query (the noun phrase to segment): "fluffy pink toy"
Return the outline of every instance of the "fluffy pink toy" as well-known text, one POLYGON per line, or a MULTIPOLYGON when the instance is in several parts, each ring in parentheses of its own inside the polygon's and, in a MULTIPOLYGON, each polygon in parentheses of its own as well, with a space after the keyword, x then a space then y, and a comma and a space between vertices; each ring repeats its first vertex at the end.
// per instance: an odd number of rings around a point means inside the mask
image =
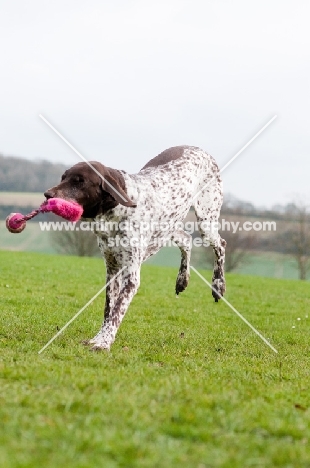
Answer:
POLYGON ((11 213, 6 219, 6 226, 8 230, 12 233, 20 233, 25 229, 26 225, 26 221, 34 217, 40 213, 51 212, 62 217, 67 220, 74 222, 79 220, 83 212, 83 207, 78 204, 74 202, 67 201, 59 198, 52 198, 42 203, 39 209, 33 211, 27 215, 23 215, 19 213, 11 213))

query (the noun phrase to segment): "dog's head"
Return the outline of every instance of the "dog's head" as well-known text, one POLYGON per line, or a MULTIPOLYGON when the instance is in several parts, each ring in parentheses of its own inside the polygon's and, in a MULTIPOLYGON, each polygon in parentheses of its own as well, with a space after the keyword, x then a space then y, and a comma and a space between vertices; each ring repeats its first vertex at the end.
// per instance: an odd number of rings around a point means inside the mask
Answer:
POLYGON ((67 200, 75 201, 83 207, 83 218, 93 218, 100 214, 105 213, 119 204, 129 207, 137 206, 131 201, 126 192, 124 179, 121 173, 114 169, 109 168, 98 162, 81 162, 68 169, 62 176, 61 181, 58 185, 47 190, 44 194, 47 199, 52 198, 60 198, 67 200))

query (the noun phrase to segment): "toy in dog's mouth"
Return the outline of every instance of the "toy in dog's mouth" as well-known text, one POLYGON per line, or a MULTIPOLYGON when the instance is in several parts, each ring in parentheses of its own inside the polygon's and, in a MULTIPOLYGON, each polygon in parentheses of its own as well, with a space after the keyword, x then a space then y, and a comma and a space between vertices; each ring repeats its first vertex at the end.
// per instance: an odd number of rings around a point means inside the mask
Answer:
POLYGON ((50 198, 41 204, 39 208, 33 211, 27 215, 23 215, 20 213, 11 213, 6 219, 6 226, 8 230, 12 233, 20 233, 25 229, 26 225, 26 221, 36 216, 37 214, 42 213, 51 212, 69 221, 74 222, 78 221, 81 217, 83 212, 83 207, 77 203, 72 201, 68 201, 63 199, 57 198, 50 198))
POLYGON ((62 217, 67 220, 74 222, 80 219, 83 212, 83 207, 77 203, 72 201, 67 201, 63 199, 57 198, 50 198, 43 203, 40 207, 40 212, 52 212, 57 215, 62 217))

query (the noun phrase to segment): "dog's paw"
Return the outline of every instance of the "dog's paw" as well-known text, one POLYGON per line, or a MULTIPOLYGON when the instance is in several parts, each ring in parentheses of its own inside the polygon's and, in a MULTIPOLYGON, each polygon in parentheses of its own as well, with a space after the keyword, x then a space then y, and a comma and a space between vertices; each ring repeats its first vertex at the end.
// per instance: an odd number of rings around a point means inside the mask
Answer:
POLYGON ((108 340, 105 333, 104 336, 101 329, 93 338, 84 340, 80 342, 85 346, 88 346, 95 345, 102 342, 109 341, 109 338, 108 340))
POLYGON ((107 344, 94 344, 90 349, 90 351, 95 352, 105 351, 108 352, 110 351, 110 346, 107 344))
POLYGON ((92 345, 90 349, 92 351, 109 351, 113 341, 112 337, 109 335, 100 333, 93 338, 94 339, 88 340, 89 345, 92 345))
POLYGON ((226 286, 225 281, 224 279, 214 279, 212 283, 212 295, 215 301, 216 302, 217 302, 221 299, 224 294, 226 290, 226 286))
POLYGON ((175 290, 177 295, 181 292, 183 292, 186 288, 188 286, 190 274, 186 271, 183 272, 178 274, 178 276, 176 282, 176 288, 175 290))
POLYGON ((83 341, 82 339, 81 344, 85 346, 89 346, 92 345, 96 343, 95 339, 86 339, 84 340, 83 341))

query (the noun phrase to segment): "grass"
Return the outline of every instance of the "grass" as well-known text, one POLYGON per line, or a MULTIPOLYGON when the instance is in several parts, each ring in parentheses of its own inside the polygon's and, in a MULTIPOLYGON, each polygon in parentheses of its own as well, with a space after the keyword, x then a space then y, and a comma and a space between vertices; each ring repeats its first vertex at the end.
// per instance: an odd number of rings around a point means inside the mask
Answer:
POLYGON ((37 192, 6 192, 0 191, 0 205, 6 205, 29 206, 37 207, 45 200, 43 193, 37 192))
POLYGON ((0 225, 0 244, 2 249, 10 250, 15 251, 26 251, 44 253, 56 253, 54 248, 52 247, 50 239, 50 232, 42 232, 38 222, 28 222, 25 230, 18 234, 13 234, 8 231, 5 226, 5 222, 1 220, 0 225))
MULTIPOLYGON (((1 339, 0 378, 0 467, 24 467, 141 467, 228 467, 294 467, 310 467, 309 439, 310 431, 309 319, 310 293, 308 283, 228 274, 228 289, 226 297, 280 352, 276 356, 223 302, 213 303, 207 286, 192 272, 190 286, 177 300, 173 294, 177 269, 145 266, 142 271, 142 284, 125 318, 110 353, 91 353, 80 344, 80 340, 93 336, 101 325, 103 297, 99 298, 86 310, 40 356, 37 351, 104 285, 104 265, 102 260, 2 251, 0 255, 1 339)), ((211 272, 202 272, 209 280, 211 272)))

